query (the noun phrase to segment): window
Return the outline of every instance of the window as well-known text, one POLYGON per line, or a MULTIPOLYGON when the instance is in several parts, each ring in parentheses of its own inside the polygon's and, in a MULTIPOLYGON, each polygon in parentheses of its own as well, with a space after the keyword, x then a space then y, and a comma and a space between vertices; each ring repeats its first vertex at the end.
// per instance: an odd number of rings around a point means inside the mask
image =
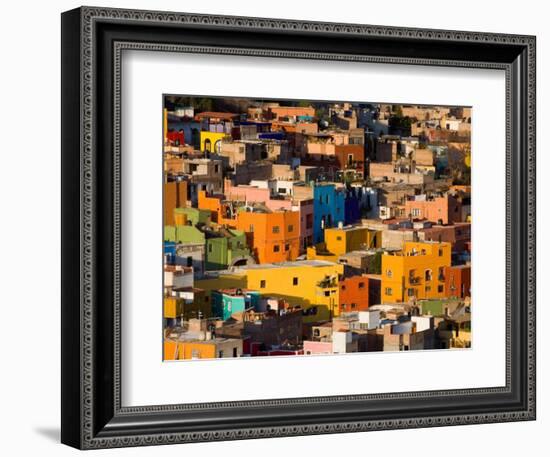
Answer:
POLYGON ((193 265, 193 258, 192 256, 188 256, 186 261, 187 267, 192 267, 193 265))
POLYGON ((425 280, 427 281, 431 281, 432 279, 432 270, 428 269, 426 270, 425 271, 425 280))
POLYGON ((364 289, 365 285, 365 283, 363 282, 359 282, 358 284, 358 288, 360 289, 364 289))
POLYGON ((200 359, 200 351, 195 349, 193 349, 191 355, 192 359, 200 359))
POLYGON ((443 293, 444 290, 444 286, 442 285, 438 285, 438 293, 443 293))
POLYGON ((273 252, 279 252, 280 250, 280 246, 276 244, 276 245, 273 246, 273 252))
POLYGON ((341 241, 342 239, 342 237, 341 236, 337 236, 336 239, 337 241, 341 241))
POLYGON ((426 285, 425 290, 426 293, 431 292, 431 286, 427 286, 426 285))
POLYGON ((341 288, 341 290, 345 291, 346 290, 346 286, 344 285, 342 285, 341 288))
POLYGON ((343 312, 346 308, 346 304, 341 304, 340 309, 341 307, 341 309, 343 312))
POLYGON ((297 286, 299 283, 298 277, 294 277, 293 280, 293 286, 297 286))
POLYGON ((220 350, 218 353, 218 357, 221 358, 223 358, 223 350, 220 350))
POLYGON ((419 217, 420 215, 420 209, 416 208, 413 208, 412 211, 412 216, 415 217, 419 217))
POLYGON ((356 307, 356 303, 352 303, 351 305, 351 309, 355 309, 356 307))
POLYGON ((330 291, 325 291, 324 294, 326 297, 330 296, 330 291))
POLYGON ((285 252, 288 252, 290 249, 290 244, 286 243, 285 246, 285 252))
POLYGON ((208 252, 211 253, 213 252, 213 245, 210 243, 208 246, 208 252))
POLYGON ((438 253, 440 257, 443 256, 443 249, 439 249, 438 253))
POLYGON ((413 288, 408 288, 407 291, 407 295, 410 297, 417 295, 415 293, 415 289, 413 288))
POLYGON ((238 351, 236 347, 234 348, 233 349, 233 357, 237 357, 238 355, 238 351))
POLYGON ((293 225, 288 225, 288 230, 289 234, 291 232, 293 232, 293 225))
POLYGON ((219 172, 219 166, 217 163, 214 167, 214 170, 217 175, 219 172))
POLYGON ((393 273, 392 270, 388 269, 386 272, 386 276, 389 278, 392 278, 393 273))
POLYGON ((265 288, 266 286, 266 280, 260 280, 260 288, 265 288))
POLYGON ((273 226, 272 228, 272 232, 273 234, 277 234, 280 233, 280 227, 278 226, 273 226))
POLYGON ((385 289, 385 294, 389 296, 391 296, 393 292, 392 289, 393 288, 387 287, 385 289))

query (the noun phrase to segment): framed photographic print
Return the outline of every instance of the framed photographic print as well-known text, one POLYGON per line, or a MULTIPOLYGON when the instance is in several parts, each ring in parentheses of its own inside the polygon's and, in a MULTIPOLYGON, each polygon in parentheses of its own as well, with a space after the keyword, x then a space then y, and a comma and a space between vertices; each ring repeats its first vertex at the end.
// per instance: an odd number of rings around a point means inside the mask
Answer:
POLYGON ((84 449, 526 420, 535 419, 535 37, 527 36, 82 7, 62 14, 62 443, 84 449))

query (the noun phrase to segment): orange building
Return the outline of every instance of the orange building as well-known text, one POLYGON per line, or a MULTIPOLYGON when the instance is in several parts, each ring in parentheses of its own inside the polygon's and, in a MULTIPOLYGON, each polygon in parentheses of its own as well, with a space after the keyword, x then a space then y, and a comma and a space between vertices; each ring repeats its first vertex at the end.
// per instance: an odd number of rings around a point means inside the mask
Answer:
POLYGON ((315 109, 312 107, 285 106, 273 106, 268 109, 273 119, 279 120, 279 119, 288 117, 289 118, 295 118, 300 116, 311 117, 315 117, 315 109))
POLYGON ((359 275, 345 278, 339 282, 339 308, 341 313, 353 311, 366 311, 370 305, 378 304, 380 301, 380 279, 377 280, 371 277, 364 275, 359 275))
POLYGON ((243 231, 247 236, 248 243, 254 255, 259 263, 272 263, 295 260, 299 256, 300 246, 300 211, 283 211, 251 212, 237 209, 236 202, 225 201, 222 196, 207 196, 206 192, 200 191, 198 198, 198 205, 199 209, 211 211, 213 222, 243 231))
POLYGON ((234 213, 235 203, 231 201, 225 201, 223 196, 220 195, 208 196, 206 191, 200 191, 198 195, 198 208, 202 210, 207 210, 211 211, 211 218, 212 222, 222 225, 226 225, 231 228, 236 228, 236 218, 234 213))
POLYGON ((272 263, 295 260, 299 256, 300 246, 300 213, 296 211, 252 212, 240 211, 237 217, 237 229, 246 232, 250 247, 259 263, 272 263))
POLYGON ((412 299, 440 299, 445 297, 445 268, 451 266, 451 244, 434 242, 405 242, 402 251, 396 252, 385 252, 382 256, 382 286, 381 297, 382 303, 402 302, 412 299))
POLYGON ((366 311, 369 307, 369 285, 368 278, 364 278, 363 276, 351 276, 353 277, 343 279, 338 285, 340 289, 339 302, 340 312, 343 313, 351 311, 366 311))
POLYGON ((164 185, 164 225, 175 225, 174 213, 174 209, 180 207, 186 207, 187 197, 187 184, 186 180, 181 182, 166 182, 164 185))
POLYGON ((164 341, 164 360, 179 360, 202 359, 223 358, 242 357, 242 340, 229 338, 215 338, 203 341, 193 340, 189 340, 179 341, 166 338, 164 341))

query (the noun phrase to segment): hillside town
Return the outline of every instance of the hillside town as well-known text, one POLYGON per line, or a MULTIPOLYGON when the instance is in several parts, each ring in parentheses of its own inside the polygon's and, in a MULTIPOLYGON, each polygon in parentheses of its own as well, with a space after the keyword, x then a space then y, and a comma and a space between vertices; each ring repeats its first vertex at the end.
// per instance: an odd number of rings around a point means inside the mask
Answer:
POLYGON ((427 106, 368 103, 321 102, 166 96, 164 100, 164 241, 163 323, 164 360, 173 360, 360 353, 364 352, 470 348, 471 344, 471 109, 466 107, 427 106))

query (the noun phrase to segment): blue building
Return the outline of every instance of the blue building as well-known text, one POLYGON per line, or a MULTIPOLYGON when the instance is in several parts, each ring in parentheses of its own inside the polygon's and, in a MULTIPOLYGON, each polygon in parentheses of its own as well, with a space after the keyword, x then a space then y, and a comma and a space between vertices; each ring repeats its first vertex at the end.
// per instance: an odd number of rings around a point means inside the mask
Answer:
POLYGON ((257 291, 252 291, 244 289, 224 289, 222 290, 215 290, 211 292, 212 302, 212 307, 213 315, 220 318, 225 321, 230 318, 233 313, 240 312, 252 308, 258 310, 258 307, 260 299, 260 293, 257 291))
POLYGON ((174 264, 176 259, 176 242, 166 241, 164 243, 164 262, 167 264, 174 264))
POLYGON ((315 244, 324 241, 324 228, 337 227, 340 222, 345 223, 345 190, 341 189, 336 189, 335 184, 315 184, 313 188, 314 203, 313 214, 314 221, 313 230, 313 241, 315 244))
POLYGON ((356 222, 361 219, 360 202, 358 196, 352 191, 347 191, 345 198, 345 204, 344 221, 345 225, 349 225, 356 222))
POLYGON ((378 218, 378 194, 376 189, 364 186, 353 185, 346 190, 345 211, 345 224, 347 225, 356 223, 363 217, 370 219, 378 218))

